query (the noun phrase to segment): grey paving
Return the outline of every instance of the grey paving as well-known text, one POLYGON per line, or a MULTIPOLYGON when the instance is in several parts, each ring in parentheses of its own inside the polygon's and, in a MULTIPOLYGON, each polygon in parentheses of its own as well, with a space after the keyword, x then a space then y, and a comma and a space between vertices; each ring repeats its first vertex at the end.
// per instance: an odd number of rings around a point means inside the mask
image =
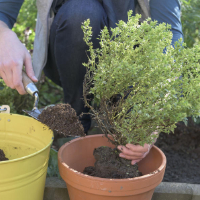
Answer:
MULTIPOLYGON (((176 183, 162 182, 155 190, 152 200, 200 200, 200 184, 194 184, 180 183, 176 183)), ((44 197, 44 200, 70 200, 69 198, 67 189, 64 181, 60 179, 56 178, 47 178, 46 181, 44 197)))

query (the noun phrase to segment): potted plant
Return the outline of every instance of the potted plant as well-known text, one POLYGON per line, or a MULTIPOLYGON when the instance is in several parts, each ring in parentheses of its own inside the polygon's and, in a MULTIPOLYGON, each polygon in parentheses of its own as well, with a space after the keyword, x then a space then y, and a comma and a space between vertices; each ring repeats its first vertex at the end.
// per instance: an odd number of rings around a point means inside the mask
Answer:
POLYGON ((99 38, 101 48, 97 49, 93 49, 93 45, 91 41, 92 29, 89 25, 90 21, 85 21, 82 27, 84 34, 84 40, 89 47, 88 63, 83 64, 88 68, 85 78, 84 85, 84 99, 85 103, 91 110, 95 119, 106 137, 100 135, 81 138, 75 140, 62 146, 58 154, 59 168, 61 176, 67 184, 71 200, 80 199, 93 199, 97 200, 106 199, 125 199, 150 200, 152 196, 154 189, 162 180, 164 173, 166 163, 166 159, 162 152, 157 148, 153 147, 150 152, 139 164, 139 169, 144 175, 136 178, 118 179, 109 179, 93 177, 82 174, 84 168, 90 165, 94 165, 93 150, 100 146, 108 146, 113 147, 117 145, 124 145, 128 143, 137 144, 142 146, 146 143, 151 144, 160 133, 173 131, 177 122, 185 120, 189 116, 199 115, 200 102, 199 100, 200 78, 199 74, 200 70, 200 48, 197 44, 192 49, 184 48, 185 44, 180 41, 176 43, 174 47, 171 44, 172 38, 172 34, 169 30, 170 26, 163 23, 158 25, 156 21, 152 21, 149 19, 141 24, 139 24, 139 15, 133 17, 131 10, 128 14, 128 22, 119 21, 116 28, 109 30, 105 27, 102 31, 99 38), (100 106, 96 109, 90 105, 88 94, 94 96, 94 100, 100 106))

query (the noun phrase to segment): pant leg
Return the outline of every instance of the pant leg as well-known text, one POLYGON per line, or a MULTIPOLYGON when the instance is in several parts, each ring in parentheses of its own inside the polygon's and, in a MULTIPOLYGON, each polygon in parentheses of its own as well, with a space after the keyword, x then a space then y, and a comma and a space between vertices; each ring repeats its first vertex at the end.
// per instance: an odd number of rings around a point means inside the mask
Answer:
MULTIPOLYGON (((95 48, 99 47, 99 43, 97 39, 101 29, 103 29, 107 24, 107 16, 99 0, 69 0, 63 4, 56 15, 50 31, 49 52, 47 65, 44 70, 46 75, 56 83, 62 86, 64 91, 64 102, 70 104, 76 111, 78 116, 83 112, 88 112, 88 109, 84 107, 83 96, 83 82, 86 71, 85 67, 81 64, 88 61, 87 54, 87 50, 88 48, 83 40, 83 32, 81 28, 82 22, 87 19, 90 18, 93 34, 92 40, 95 48)), ((89 128, 90 128, 91 120, 89 115, 84 115, 80 119, 83 125, 86 133, 89 128)))
POLYGON ((135 7, 137 3, 137 0, 102 0, 103 4, 103 6, 108 16, 108 22, 109 28, 115 28, 117 22, 118 24, 119 20, 122 20, 126 22, 128 21, 128 16, 127 14, 129 10, 133 10, 133 15, 135 15, 135 7))

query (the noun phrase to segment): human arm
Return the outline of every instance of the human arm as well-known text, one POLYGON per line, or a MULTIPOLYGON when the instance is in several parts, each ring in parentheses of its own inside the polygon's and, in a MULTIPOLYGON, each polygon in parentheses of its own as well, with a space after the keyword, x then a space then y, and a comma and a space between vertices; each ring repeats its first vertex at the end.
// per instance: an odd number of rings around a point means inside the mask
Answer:
POLYGON ((12 1, 4 0, 0 0, 0 75, 3 79, 5 81, 6 85, 13 89, 16 89, 20 94, 24 94, 26 93, 24 87, 22 83, 22 69, 24 64, 26 71, 27 75, 31 78, 32 81, 37 82, 36 76, 35 78, 32 66, 31 57, 25 46, 21 43, 17 36, 11 29, 15 21, 23 0, 16 0, 16 3, 12 1), (14 15, 9 13, 9 12, 14 9, 15 10, 14 15))

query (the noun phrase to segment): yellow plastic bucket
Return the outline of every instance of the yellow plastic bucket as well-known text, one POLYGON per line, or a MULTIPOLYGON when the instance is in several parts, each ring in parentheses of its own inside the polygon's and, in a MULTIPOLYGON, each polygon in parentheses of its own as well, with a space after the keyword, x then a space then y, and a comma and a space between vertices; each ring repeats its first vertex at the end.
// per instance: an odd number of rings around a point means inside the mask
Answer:
POLYGON ((49 157, 50 147, 52 143, 53 139, 53 133, 48 127, 36 120, 29 117, 13 114, 0 113, 0 149, 2 149, 9 160, 0 162, 0 200, 42 200, 44 191, 47 170, 49 157))

